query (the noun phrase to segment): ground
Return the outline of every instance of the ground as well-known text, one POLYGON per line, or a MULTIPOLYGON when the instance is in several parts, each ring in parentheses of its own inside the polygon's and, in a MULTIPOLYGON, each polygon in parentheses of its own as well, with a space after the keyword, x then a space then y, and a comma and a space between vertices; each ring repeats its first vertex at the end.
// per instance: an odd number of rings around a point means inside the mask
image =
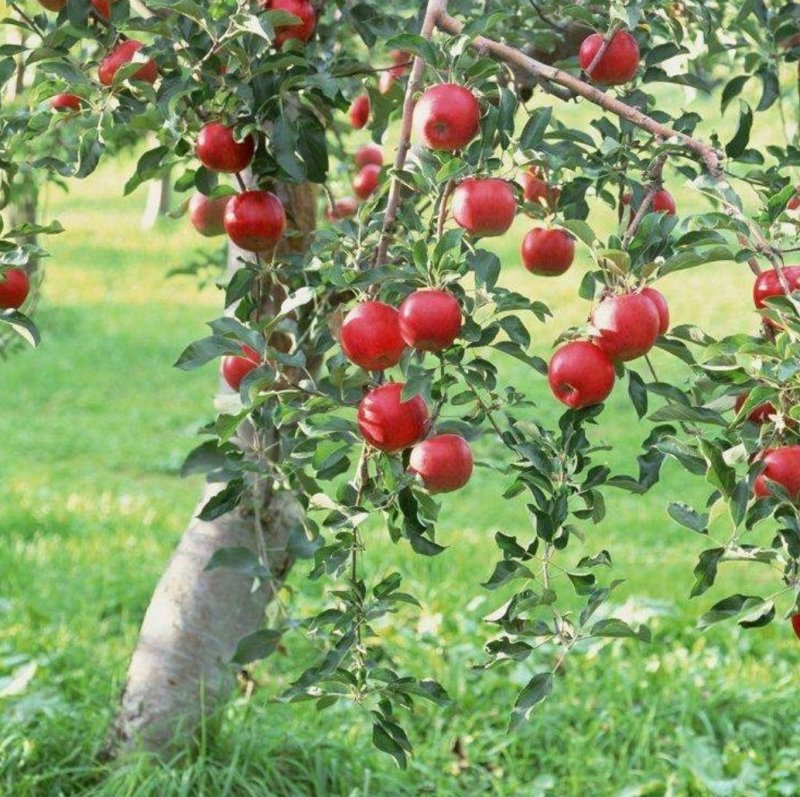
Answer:
MULTIPOLYGON (((668 466, 664 481, 646 497, 609 493, 607 520, 587 532, 586 551, 612 550, 622 610, 651 624, 652 644, 620 641, 574 654, 549 700, 519 732, 506 732, 513 694, 547 658, 485 673, 473 671, 489 629, 480 620, 504 598, 479 588, 491 570, 494 531, 529 535, 524 507, 499 501, 501 479, 484 470, 461 495, 445 498, 440 541, 462 543, 434 560, 412 556, 378 527, 371 528, 365 566, 374 575, 400 570, 424 609, 384 628, 410 671, 437 674, 455 700, 445 712, 422 706, 410 724, 416 754, 405 774, 369 744, 369 716, 349 704, 318 714, 312 708, 275 705, 269 699, 297 673, 310 651, 299 638, 287 640, 288 652, 253 670, 258 684, 251 698, 237 697, 195 759, 167 767, 143 760, 112 770, 96 760, 149 596, 194 506, 199 479, 180 480, 177 469, 212 410, 215 368, 187 374, 171 367, 186 342, 203 334, 203 324, 217 313, 217 292, 188 277, 165 278, 166 271, 216 247, 193 236, 185 221, 164 220, 152 234, 137 228, 142 196, 120 197, 131 162, 123 158, 64 195, 51 190, 46 214, 60 219, 69 231, 54 239, 39 319, 44 345, 0 363, 0 574, 0 792, 14 797, 226 795, 526 795, 795 795, 800 774, 800 701, 794 691, 800 646, 784 620, 748 633, 728 624, 700 633, 695 621, 717 596, 754 587, 752 567, 725 570, 722 590, 690 602, 691 570, 702 540, 675 525, 664 512, 668 499, 701 502, 705 485, 668 466)), ((664 285, 676 323, 696 321, 716 333, 755 329, 747 267, 717 263, 669 278, 664 285)), ((560 329, 585 317, 587 304, 575 298, 586 256, 561 280, 535 280, 519 266, 518 245, 528 223, 521 219, 499 247, 506 282, 552 306, 557 318, 545 326, 531 321, 535 351, 545 355, 560 329)), ((647 432, 619 387, 597 434, 619 447, 609 464, 630 462, 647 432)), ((502 362, 503 375, 537 401, 542 418, 554 419, 557 411, 541 376, 515 362, 502 362)), ((290 578, 294 604, 302 614, 319 593, 303 579, 307 566, 301 563, 290 578)), ((679 207, 702 203, 672 175, 679 207)), ((488 462, 500 452, 488 440, 479 446, 479 458, 488 462)), ((656 368, 679 376, 677 367, 657 355, 656 368)), ((609 216, 596 210, 601 227, 609 216)))

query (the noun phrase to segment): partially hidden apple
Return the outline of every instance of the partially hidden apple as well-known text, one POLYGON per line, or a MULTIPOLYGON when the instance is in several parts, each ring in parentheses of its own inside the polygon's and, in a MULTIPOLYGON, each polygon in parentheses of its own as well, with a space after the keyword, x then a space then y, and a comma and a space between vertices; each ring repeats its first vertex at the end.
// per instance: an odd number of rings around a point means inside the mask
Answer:
POLYGON ((451 294, 445 291, 436 289, 421 289, 407 296, 401 304, 399 311, 400 332, 405 343, 419 351, 438 352, 451 346, 460 334, 463 318, 458 300, 451 294))
POLYGON ((234 196, 228 203, 224 217, 225 230, 232 242, 242 249, 252 252, 263 252, 273 249, 285 232, 286 220, 284 208, 279 198, 271 192, 260 190, 249 190, 234 196))
POLYGON ((0 271, 0 310, 17 309, 23 305, 30 291, 30 283, 28 275, 24 270, 17 268, 13 268, 4 272, 0 271))
POLYGON ((53 110, 60 111, 80 111, 81 107, 81 98, 76 95, 67 93, 62 93, 53 96, 50 100, 50 106, 53 110))
POLYGON ((429 422, 429 414, 427 406, 421 395, 415 395, 406 401, 402 401, 403 383, 388 383, 372 389, 360 402, 357 414, 357 423, 361 434, 367 443, 380 450, 389 453, 397 452, 410 446, 417 442, 425 435, 429 422))
POLYGON ((372 165, 383 166, 383 151, 380 146, 371 142, 357 149, 354 158, 356 167, 360 169, 367 165, 374 164, 372 165))
POLYGON ((232 355, 224 357, 222 361, 222 374, 225 381, 234 391, 239 391, 241 383, 248 374, 261 364, 261 358, 258 352, 248 346, 244 345, 241 348, 242 352, 242 356, 232 355))
POLYGON ((758 455, 757 459, 764 462, 765 467, 756 478, 754 485, 754 493, 757 498, 763 498, 772 494, 768 481, 774 482, 782 486, 795 503, 800 495, 800 445, 789 445, 765 450, 758 455))
POLYGON ((341 326, 340 340, 343 351, 351 362, 368 371, 380 371, 398 364, 407 346, 401 335, 398 309, 379 301, 366 301, 353 308, 346 316, 341 326))
POLYGON ((357 173, 352 182, 352 188, 357 197, 362 200, 366 200, 378 187, 380 180, 381 166, 374 164, 367 164, 357 173))
POLYGON ((791 616, 790 621, 794 632, 798 639, 800 639, 800 614, 795 614, 791 616))
POLYGON ((575 251, 575 243, 573 238, 565 229, 538 227, 530 230, 524 238, 521 251, 523 263, 526 269, 532 273, 543 276, 557 276, 566 272, 573 263, 575 251))
MULTIPOLYGON (((759 274, 755 281, 753 291, 753 299, 756 308, 761 309, 766 306, 766 299, 784 294, 778 274, 775 270, 770 269, 759 274)), ((800 289, 800 266, 783 267, 783 272, 789 287, 792 292, 800 289)))
POLYGON ((645 355, 653 346, 658 336, 661 322, 656 305, 647 297, 638 292, 609 296, 597 305, 591 315, 590 322, 595 331, 593 338, 594 343, 608 354, 611 359, 621 361, 629 361, 645 355))
POLYGON ((313 6, 309 0, 261 0, 261 5, 264 10, 277 10, 284 11, 298 18, 298 22, 275 26, 275 36, 274 43, 277 48, 281 47, 283 43, 291 39, 297 40, 306 43, 313 37, 317 23, 316 14, 313 6))
POLYGON ((670 313, 667 301, 661 292, 654 288, 648 286, 641 289, 640 293, 652 302, 656 308, 659 318, 659 335, 663 335, 669 330, 670 322, 670 313))
POLYGON ((417 135, 428 148, 436 150, 452 151, 464 147, 477 135, 480 124, 481 109, 476 96, 467 88, 455 83, 443 83, 428 88, 419 100, 414 111, 413 124, 417 135))
MULTIPOLYGON (((629 31, 619 30, 613 36, 589 76, 594 83, 608 86, 625 84, 635 77, 640 59, 640 51, 635 37, 629 31)), ((603 45, 605 40, 602 34, 596 33, 585 38, 579 50, 579 61, 581 69, 586 73, 603 45)))
POLYGON ((466 485, 470 478, 473 470, 473 459, 471 449, 464 438, 455 434, 440 434, 423 441, 412 449, 409 462, 409 472, 419 476, 428 491, 432 493, 445 493, 457 490, 466 485))
MULTIPOLYGON (((132 39, 128 39, 114 47, 101 61, 98 70, 98 77, 101 83, 106 86, 111 86, 115 75, 120 68, 133 61, 137 52, 145 46, 143 42, 132 39)), ((158 69, 155 61, 150 58, 143 62, 141 67, 132 75, 132 79, 150 83, 154 83, 158 76, 158 69)))
POLYGON ((542 204, 551 209, 556 208, 561 193, 559 187, 550 185, 544 178, 540 169, 536 166, 532 166, 520 175, 519 180, 523 189, 523 194, 525 201, 542 204))
POLYGON ((211 199, 201 193, 196 193, 191 198, 188 205, 189 220, 198 233, 206 237, 213 237, 225 234, 224 217, 226 208, 232 196, 227 196, 211 199))
POLYGON ((328 206, 325 213, 326 220, 331 221, 335 221, 339 219, 352 217, 357 212, 358 206, 357 200, 353 197, 348 196, 335 200, 332 208, 328 206))
MULTIPOLYGON (((747 419, 752 422, 759 425, 766 423, 770 420, 770 416, 774 415, 776 412, 775 408, 771 402, 765 402, 754 407, 747 415, 747 419)), ((737 415, 747 399, 749 393, 743 393, 736 396, 734 408, 737 415)))
POLYGON ((572 341, 565 344, 554 353, 548 368, 548 382, 554 396, 560 401, 573 409, 577 409, 602 403, 612 391, 615 380, 615 371, 612 361, 605 352, 589 341, 572 341))
POLYGON ((247 168, 252 161, 255 150, 255 141, 252 135, 248 135, 240 141, 236 140, 233 128, 218 122, 209 122, 202 127, 199 133, 195 147, 195 151, 198 158, 205 167, 212 171, 226 173, 237 173, 247 168))
POLYGON ((352 103, 349 113, 351 124, 354 129, 362 129, 368 123, 370 112, 370 102, 368 94, 362 94, 355 98, 352 103))
POLYGON ((474 235, 487 237, 501 235, 509 229, 515 218, 517 205, 512 188, 507 181, 497 178, 467 178, 458 184, 453 194, 452 205, 452 214, 457 224, 474 235))
POLYGON ((66 6, 67 0, 38 0, 39 4, 44 8, 48 10, 57 12, 61 10, 66 6))

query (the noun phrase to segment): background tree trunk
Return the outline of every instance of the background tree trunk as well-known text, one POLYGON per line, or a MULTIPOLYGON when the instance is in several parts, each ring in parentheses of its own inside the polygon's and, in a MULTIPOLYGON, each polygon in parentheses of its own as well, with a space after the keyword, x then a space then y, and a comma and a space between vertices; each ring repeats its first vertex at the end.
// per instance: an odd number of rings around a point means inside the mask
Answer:
MULTIPOLYGON (((209 523, 195 517, 219 486, 209 485, 204 491, 193 518, 159 582, 143 620, 139 638, 131 660, 117 718, 110 731, 106 754, 112 757, 133 749, 144 749, 166 758, 188 747, 195 735, 200 722, 223 706, 234 684, 235 668, 230 662, 240 639, 260 629, 265 609, 294 562, 286 550, 287 539, 302 521, 301 511, 292 494, 260 490, 253 491, 261 496, 259 508, 243 506, 209 523), (258 554, 260 533, 270 554, 269 566, 274 579, 251 592, 252 578, 228 568, 204 570, 215 551, 224 547, 246 547, 258 554)), ((292 249, 303 250, 315 223, 316 191, 311 185, 280 187, 290 221, 304 236, 290 239, 292 249)), ((266 300, 273 313, 283 297, 274 288, 266 300)), ((231 246, 228 268, 237 269, 240 252, 231 246)), ((239 442, 244 451, 250 449, 248 430, 241 430, 239 442)))
POLYGON ((157 180, 153 180, 149 182, 147 197, 145 206, 140 223, 142 230, 149 230, 154 227, 159 218, 165 216, 169 209, 171 198, 171 174, 168 174, 157 180))

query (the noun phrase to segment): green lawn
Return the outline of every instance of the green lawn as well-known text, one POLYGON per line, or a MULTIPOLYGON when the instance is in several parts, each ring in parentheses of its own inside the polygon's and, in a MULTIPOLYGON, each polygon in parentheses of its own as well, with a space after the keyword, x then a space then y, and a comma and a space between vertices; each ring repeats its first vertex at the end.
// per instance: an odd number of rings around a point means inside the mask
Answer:
MULTIPOLYGON (((143 234, 137 226, 142 197, 120 198, 130 163, 108 165, 66 197, 53 193, 48 209, 69 231, 52 240, 44 299, 37 318, 45 336, 43 346, 0 363, 0 791, 13 797, 195 795, 478 795, 795 795, 800 789, 800 701, 792 690, 800 648, 784 622, 746 633, 726 624, 701 634, 694 621, 717 596, 753 586, 751 569, 724 571, 722 588, 692 603, 687 597, 700 540, 673 524, 663 510, 669 499, 701 502, 705 487, 668 465, 663 482, 646 497, 609 492, 606 522, 588 529, 586 551, 612 550, 616 576, 627 579, 616 598, 628 614, 651 623, 653 644, 617 642, 573 654, 551 698, 518 733, 507 734, 507 717, 515 692, 548 658, 482 673, 470 670, 491 630, 480 621, 504 596, 480 589, 495 559, 494 531, 529 535, 523 504, 498 500, 502 480, 483 471, 460 495, 445 497, 441 541, 460 544, 434 560, 414 556, 375 526, 365 559, 372 576, 398 568, 424 609, 383 629, 404 668, 419 674, 436 673, 455 699, 444 713, 422 706, 410 724, 417 753, 405 774, 369 744, 369 717, 350 705, 323 712, 271 704, 270 698, 298 674, 308 651, 300 639, 288 639, 288 654, 254 669, 260 684, 249 701, 240 696, 226 712, 220 731, 195 760, 169 768, 142 761, 110 770, 95 762, 150 593, 194 506, 200 481, 178 479, 177 471, 198 427, 211 416, 216 371, 182 373, 170 367, 187 341, 203 334, 203 323, 217 313, 217 294, 187 278, 164 279, 166 269, 183 264, 203 245, 183 222, 163 221, 156 232, 143 234)), ((717 264, 670 278, 664 285, 676 323, 697 321, 715 333, 754 328, 748 271, 742 266, 717 264)), ((519 268, 517 246, 527 224, 522 219, 501 245, 505 281, 552 306, 556 321, 532 327, 537 352, 545 355, 559 330, 586 317, 586 304, 574 299, 585 259, 561 280, 537 281, 519 268)), ((631 460, 646 432, 618 387, 598 434, 620 448, 608 457, 613 467, 631 460)), ((551 422, 558 412, 540 375, 505 361, 503 375, 540 403, 539 416, 551 422)), ((301 563, 290 578, 299 612, 310 609, 319 592, 302 578, 308 565, 301 563)), ((677 182, 671 186, 683 208, 699 202, 677 182)), ((657 368, 679 376, 675 365, 656 356, 657 368)), ((481 459, 499 454, 488 441, 480 445, 481 459)))

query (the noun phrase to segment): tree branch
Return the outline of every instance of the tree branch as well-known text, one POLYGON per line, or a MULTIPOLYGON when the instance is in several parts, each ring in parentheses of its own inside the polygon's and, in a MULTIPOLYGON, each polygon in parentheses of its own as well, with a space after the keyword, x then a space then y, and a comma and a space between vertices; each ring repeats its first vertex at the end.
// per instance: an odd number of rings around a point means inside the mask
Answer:
MULTIPOLYGON (((539 80, 544 80, 566 88, 581 97, 629 122, 659 139, 666 141, 674 139, 684 148, 701 159, 713 178, 722 179, 720 156, 717 150, 699 140, 674 130, 660 123, 633 107, 605 93, 599 89, 564 71, 544 64, 507 45, 478 35, 471 44, 481 52, 492 56, 539 80)), ((452 35, 460 35, 465 25, 442 10, 436 15, 436 26, 441 30, 452 35)))

